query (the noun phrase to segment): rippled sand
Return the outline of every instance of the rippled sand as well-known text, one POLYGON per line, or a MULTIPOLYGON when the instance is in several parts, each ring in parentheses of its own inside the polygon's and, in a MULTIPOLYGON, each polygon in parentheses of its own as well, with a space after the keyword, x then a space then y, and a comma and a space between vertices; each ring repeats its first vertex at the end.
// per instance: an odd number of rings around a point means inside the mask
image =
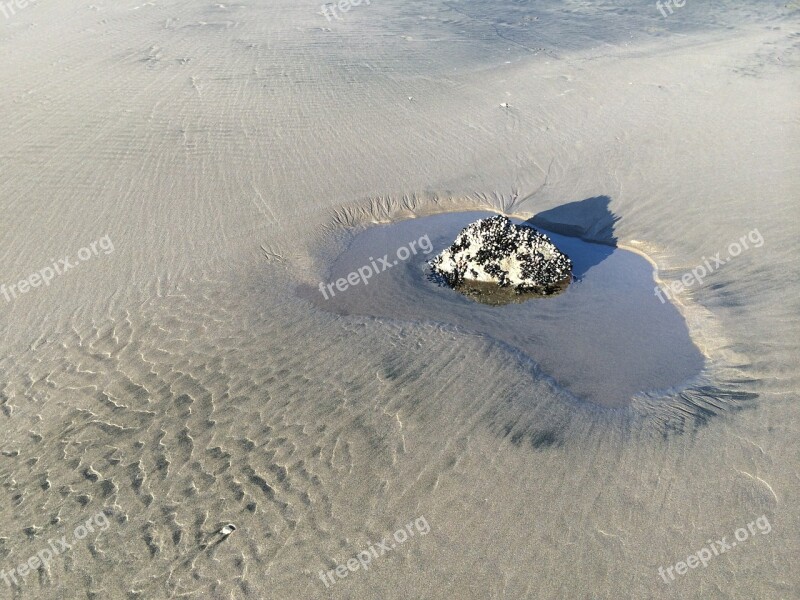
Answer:
MULTIPOLYGON (((317 2, 41 2, 0 18, 0 285, 11 286, 108 235, 115 250, 93 254, 65 273, 0 304, 0 598, 675 598, 795 598, 800 593, 798 347, 799 112, 800 11, 778 2, 689 2, 664 18, 653 3, 372 1, 329 23, 317 2), (614 409, 566 398, 545 368, 501 342, 445 319, 335 311, 295 293, 302 286, 316 287, 358 231, 415 217, 476 210, 516 215, 555 232, 635 250, 654 261, 654 285, 674 282, 757 227, 764 239, 676 296, 674 310, 704 365, 694 384, 645 395, 614 409), (667 584, 657 573, 764 515, 773 527, 667 584), (424 515, 431 531, 413 536, 327 587, 320 577, 424 515), (62 538, 72 546, 9 587, 2 578, 62 538), (108 528, 75 529, 98 515, 107 515, 108 528), (594 212, 582 201, 607 197, 607 211, 594 212), (238 529, 226 538, 219 530, 230 522, 238 529)), ((590 348, 608 364, 608 347, 590 348)))

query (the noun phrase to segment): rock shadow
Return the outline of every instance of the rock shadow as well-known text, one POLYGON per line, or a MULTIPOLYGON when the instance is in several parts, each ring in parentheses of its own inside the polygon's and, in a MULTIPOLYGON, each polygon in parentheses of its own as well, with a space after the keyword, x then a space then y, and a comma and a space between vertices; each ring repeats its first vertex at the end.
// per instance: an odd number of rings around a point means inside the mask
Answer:
POLYGON ((621 219, 611 211, 609 207, 611 201, 610 197, 603 195, 569 203, 538 213, 522 224, 564 235, 601 245, 586 248, 590 251, 569 254, 573 264, 573 273, 576 280, 581 280, 587 272, 610 256, 617 246, 617 239, 614 233, 615 223, 621 219))

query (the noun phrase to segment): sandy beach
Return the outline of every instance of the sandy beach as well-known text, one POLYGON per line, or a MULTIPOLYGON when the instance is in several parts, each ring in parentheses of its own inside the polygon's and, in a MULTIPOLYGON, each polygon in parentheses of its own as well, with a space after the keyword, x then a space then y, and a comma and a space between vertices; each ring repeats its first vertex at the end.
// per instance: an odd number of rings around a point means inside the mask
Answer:
POLYGON ((769 0, 657 2, 374 0, 265 2, 0 1, 0 550, 0 598, 450 599, 800 599, 800 371, 800 267, 800 5, 769 0), (544 230, 575 262, 575 279, 562 294, 501 307, 480 305, 430 281, 426 263, 475 217, 499 214, 544 230), (372 279, 347 278, 369 264, 372 279))

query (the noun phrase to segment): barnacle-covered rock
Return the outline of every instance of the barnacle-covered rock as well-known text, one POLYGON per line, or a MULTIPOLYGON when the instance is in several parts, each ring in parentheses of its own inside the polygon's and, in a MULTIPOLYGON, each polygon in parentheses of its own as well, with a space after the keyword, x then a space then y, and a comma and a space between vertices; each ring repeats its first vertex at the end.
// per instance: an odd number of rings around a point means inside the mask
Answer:
POLYGON ((452 245, 429 262, 433 271, 452 287, 473 296, 494 296, 495 300, 488 303, 497 304, 516 301, 513 296, 551 295, 565 289, 572 277, 572 261, 554 245, 548 236, 531 227, 513 224, 506 216, 496 216, 474 222, 462 230, 452 245))

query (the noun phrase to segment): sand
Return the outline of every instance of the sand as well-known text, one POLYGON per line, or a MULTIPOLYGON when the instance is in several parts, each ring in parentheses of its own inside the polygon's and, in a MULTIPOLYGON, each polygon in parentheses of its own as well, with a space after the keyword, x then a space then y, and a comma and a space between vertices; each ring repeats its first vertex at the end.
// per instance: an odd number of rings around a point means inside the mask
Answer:
POLYGON ((385 2, 362 3, 329 23, 317 2, 81 2, 39 0, 0 20, 0 285, 17 286, 10 302, 0 292, 0 596, 16 598, 795 598, 800 592, 798 307, 800 10, 781 2, 687 2, 665 18, 651 2, 385 2), (338 314, 296 293, 299 286, 318 286, 358 230, 417 217, 476 209, 547 223, 551 230, 635 252, 654 267, 652 285, 672 283, 757 228, 764 244, 741 252, 670 302, 704 361, 702 385, 674 386, 671 397, 645 394, 614 409, 563 397, 550 374, 503 343, 448 321, 403 315, 338 314), (772 526, 666 583, 658 573, 765 515, 772 526), (430 525, 359 568, 337 577, 335 569, 422 516, 430 525), (2 578, 62 538, 72 546, 9 587, 2 578), (76 265, 43 285, 41 278, 64 258, 76 265), (590 210, 582 200, 608 198, 605 210, 590 210), (333 569, 335 584, 318 575, 333 569))

